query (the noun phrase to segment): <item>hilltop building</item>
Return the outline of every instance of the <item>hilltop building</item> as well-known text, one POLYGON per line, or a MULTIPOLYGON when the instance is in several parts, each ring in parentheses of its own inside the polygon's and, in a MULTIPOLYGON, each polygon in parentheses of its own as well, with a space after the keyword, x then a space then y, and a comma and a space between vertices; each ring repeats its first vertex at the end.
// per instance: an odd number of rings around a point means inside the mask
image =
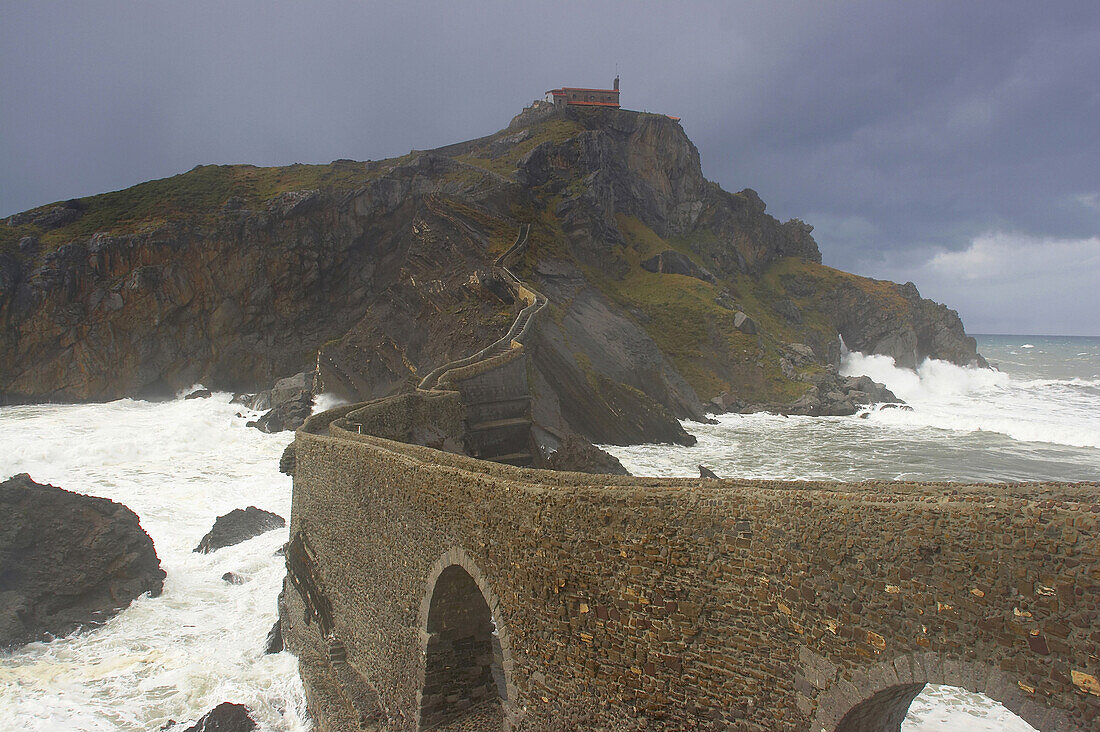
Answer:
POLYGON ((558 105, 595 106, 620 108, 619 97, 619 77, 615 76, 612 89, 601 89, 564 87, 547 91, 545 101, 558 105))

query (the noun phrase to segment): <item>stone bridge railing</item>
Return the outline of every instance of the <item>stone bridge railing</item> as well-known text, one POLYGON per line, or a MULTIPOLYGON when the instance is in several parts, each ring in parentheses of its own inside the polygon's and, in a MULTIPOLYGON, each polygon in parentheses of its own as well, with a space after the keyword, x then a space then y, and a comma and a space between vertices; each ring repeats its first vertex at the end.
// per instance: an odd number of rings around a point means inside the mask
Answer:
POLYGON ((375 437, 404 435, 418 423, 454 423, 455 398, 418 394, 338 409, 313 417, 296 435, 292 535, 305 537, 314 580, 333 627, 327 638, 293 586, 285 591, 282 618, 287 643, 299 656, 309 702, 320 729, 606 729, 896 730, 912 698, 927 681, 961 686, 996 699, 1040 730, 1093 730, 1100 727, 1100 484, 973 485, 886 483, 851 484, 611 477, 516 468, 375 437))

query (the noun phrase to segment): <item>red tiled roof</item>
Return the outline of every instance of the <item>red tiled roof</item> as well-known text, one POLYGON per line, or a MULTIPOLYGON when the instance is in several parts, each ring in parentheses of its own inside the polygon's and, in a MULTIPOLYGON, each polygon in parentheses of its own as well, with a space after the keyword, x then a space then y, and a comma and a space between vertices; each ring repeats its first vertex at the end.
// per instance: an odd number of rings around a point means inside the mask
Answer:
POLYGON ((620 90, 614 89, 606 89, 584 88, 565 87, 557 89, 549 90, 545 93, 563 94, 568 91, 591 92, 601 92, 618 94, 620 90))

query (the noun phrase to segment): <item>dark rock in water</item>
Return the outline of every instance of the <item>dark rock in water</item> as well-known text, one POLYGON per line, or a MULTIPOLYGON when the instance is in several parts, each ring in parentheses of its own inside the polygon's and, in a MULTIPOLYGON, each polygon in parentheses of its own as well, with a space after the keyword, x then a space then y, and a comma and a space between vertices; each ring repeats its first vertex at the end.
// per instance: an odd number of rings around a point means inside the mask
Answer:
POLYGON ((313 400, 313 381, 311 375, 303 372, 278 381, 271 391, 256 395, 248 406, 253 409, 263 409, 265 400, 270 406, 269 410, 257 420, 247 424, 268 433, 297 429, 311 415, 313 400))
POLYGON ((719 476, 712 471, 708 468, 700 464, 698 467, 700 474, 700 478, 713 479, 720 479, 719 476))
POLYGON ((185 396, 185 400, 196 399, 203 399, 211 397, 212 394, 210 390, 206 389, 198 389, 185 396))
POLYGON ((231 399, 230 403, 233 404, 247 405, 253 399, 254 395, 245 393, 235 393, 231 399))
POLYGON ((202 539, 193 552, 208 553, 224 547, 237 544, 271 530, 285 526, 285 520, 277 514, 251 506, 245 509, 236 509, 217 518, 212 528, 202 539))
POLYGON ((227 572, 222 575, 221 579, 227 583, 233 585, 239 585, 244 584, 246 580, 242 577, 232 572, 227 572))
POLYGON ((248 708, 243 705, 223 702, 199 719, 196 724, 188 728, 185 732, 250 732, 258 727, 256 723, 250 716, 248 708))
POLYGON ((26 474, 20 474, 0 484, 0 647, 13 646, 49 636, 62 636, 82 626, 99 625, 145 592, 160 594, 165 576, 150 537, 141 528, 137 515, 124 505, 106 499, 81 495, 48 485, 37 484, 26 474))
POLYGON ((615 457, 592 444, 579 435, 569 434, 560 444, 557 450, 546 459, 547 467, 554 470, 590 473, 597 474, 629 475, 629 473, 615 457))
POLYGON ((762 411, 783 415, 834 416, 849 416, 855 414, 861 406, 875 404, 896 406, 904 408, 904 404, 885 385, 875 382, 867 376, 845 377, 839 376, 833 368, 800 374, 795 373, 791 361, 799 365, 812 363, 812 350, 803 344, 792 343, 782 347, 786 356, 780 363, 790 378, 808 383, 809 387, 799 399, 790 404, 764 403, 743 403, 726 392, 711 400, 712 408, 716 411, 739 411, 743 413, 762 411))
POLYGON ((296 457, 294 444, 292 441, 284 450, 280 458, 279 469, 281 473, 293 476, 296 463, 296 457))
POLYGON ((264 654, 272 654, 284 651, 284 645, 281 630, 281 624, 279 619, 276 619, 266 638, 264 654))
POLYGON ((281 547, 274 552, 274 556, 285 556, 287 549, 287 544, 284 543, 281 547))

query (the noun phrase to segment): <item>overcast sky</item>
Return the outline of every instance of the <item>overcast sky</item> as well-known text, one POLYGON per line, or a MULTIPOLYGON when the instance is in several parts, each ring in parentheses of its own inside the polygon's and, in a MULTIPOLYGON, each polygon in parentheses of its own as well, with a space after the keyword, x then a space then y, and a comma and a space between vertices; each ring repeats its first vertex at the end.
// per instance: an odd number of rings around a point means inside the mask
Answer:
POLYGON ((957 308, 971 333, 1100 334, 1100 2, 1076 2, 622 2, 284 2, 235 0, 211 2, 0 1, 0 216, 57 200, 113 190, 208 163, 279 164, 388 157, 479 136, 503 127, 524 105, 556 85, 605 86, 619 69, 624 107, 679 115, 703 158, 704 173, 729 191, 754 187, 778 218, 800 217, 813 225, 826 264, 866 275, 914 281, 924 294, 957 308))

